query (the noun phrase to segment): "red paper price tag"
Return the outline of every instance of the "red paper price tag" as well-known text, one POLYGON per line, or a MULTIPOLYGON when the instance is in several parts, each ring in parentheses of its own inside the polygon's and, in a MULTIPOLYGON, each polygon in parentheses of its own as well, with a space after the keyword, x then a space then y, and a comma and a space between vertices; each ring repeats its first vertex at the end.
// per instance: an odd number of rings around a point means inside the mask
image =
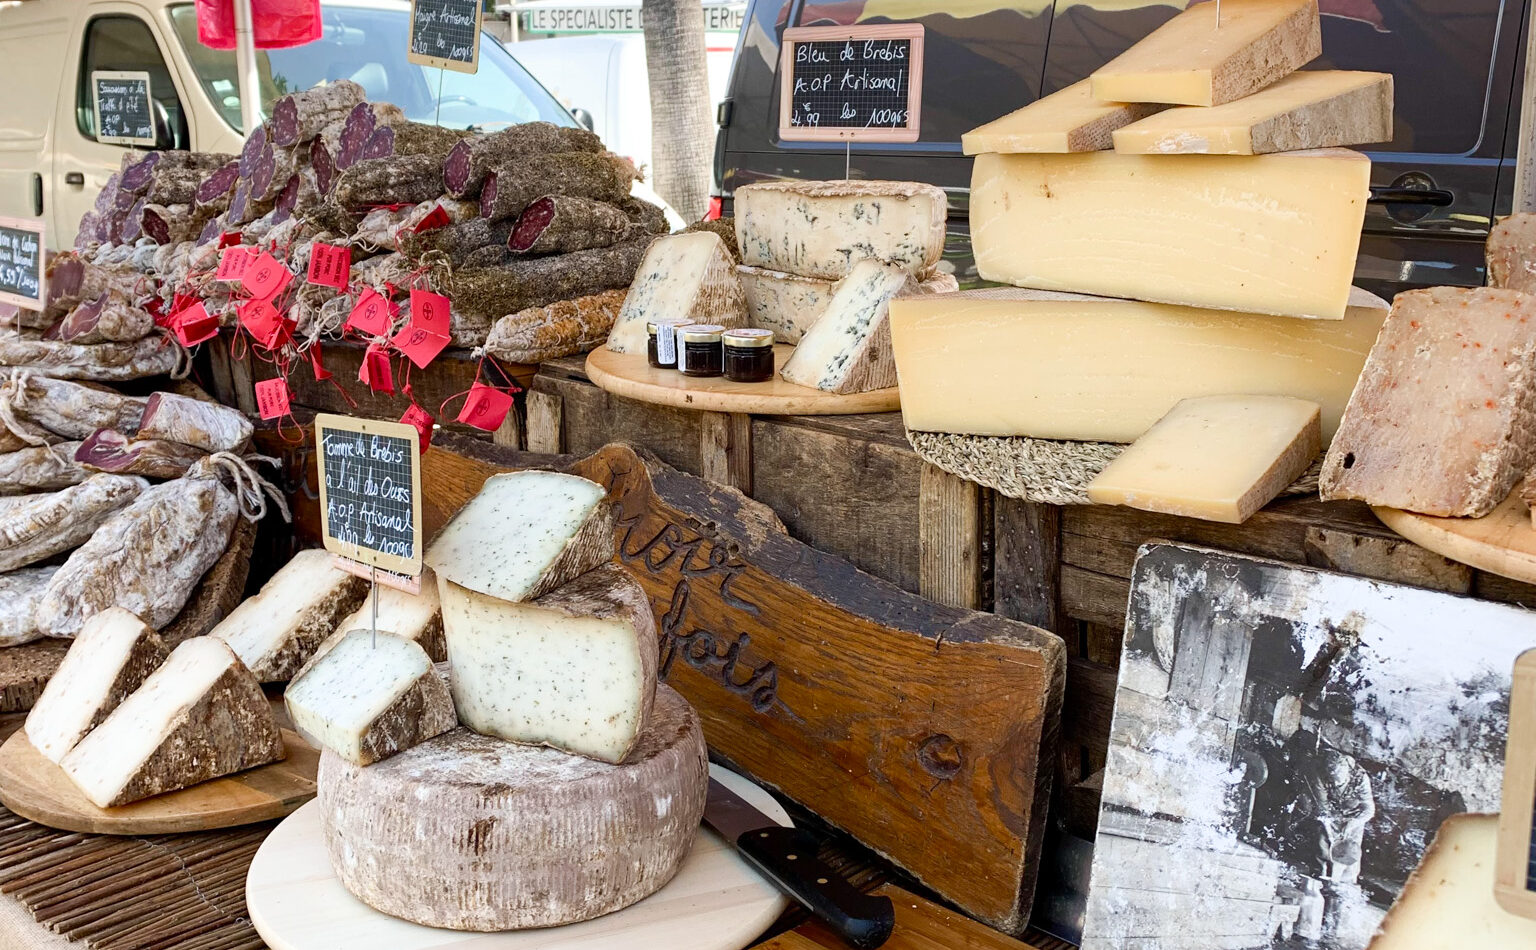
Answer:
POLYGON ((242 241, 242 234, 239 230, 222 232, 219 239, 218 248, 222 249, 234 246, 239 246, 242 241))
POLYGON ((308 354, 314 376, 317 381, 323 381, 332 378, 333 374, 323 366, 321 346, 317 339, 308 349, 308 354))
POLYGON ((370 288, 363 291, 346 322, 345 327, 369 336, 383 336, 389 332, 391 324, 390 308, 387 300, 370 288))
POLYGON ((252 300, 240 305, 238 311, 242 325, 248 330, 260 345, 269 350, 276 349, 291 338, 293 325, 282 317, 267 300, 252 300))
POLYGON ((216 336, 219 329, 219 321, 217 317, 208 314, 203 302, 196 302, 191 306, 178 312, 170 318, 170 328, 182 346, 189 348, 216 336))
POLYGON ((232 246, 223 250, 215 276, 217 280, 238 282, 243 280, 254 259, 253 250, 238 246, 232 246))
POLYGON ((307 276, 308 283, 333 287, 344 291, 348 283, 350 272, 350 249, 320 242, 314 242, 311 246, 311 251, 307 276))
POLYGON ((411 324, 433 334, 446 338, 451 336, 451 303, 448 297, 426 291, 412 289, 410 293, 411 317, 411 324))
POLYGON ((416 325, 413 317, 412 321, 390 340, 391 344, 407 357, 415 366, 424 369, 450 344, 450 338, 432 333, 416 325))
POLYGON ((376 392, 381 392, 391 395, 395 394, 388 354, 379 346, 371 344, 365 352, 359 376, 359 380, 376 392))
POLYGON ((476 382, 471 386, 463 408, 457 417, 457 421, 486 431, 493 431, 500 427, 513 405, 514 401, 512 394, 476 382))
POLYGON ((260 300, 270 300, 283 290, 293 278, 292 273, 283 265, 266 253, 260 252, 242 275, 242 284, 253 299, 260 300))
POLYGON ((260 417, 265 420, 280 418, 289 413, 291 396, 286 380, 281 377, 257 382, 254 387, 260 417))
POLYGON ((433 437, 435 419, 418 405, 413 403, 407 409, 399 421, 413 426, 418 430, 420 439, 420 451, 425 454, 433 437))
POLYGON ((446 210, 439 204, 411 229, 415 233, 421 233, 444 227, 451 223, 450 218, 446 210))

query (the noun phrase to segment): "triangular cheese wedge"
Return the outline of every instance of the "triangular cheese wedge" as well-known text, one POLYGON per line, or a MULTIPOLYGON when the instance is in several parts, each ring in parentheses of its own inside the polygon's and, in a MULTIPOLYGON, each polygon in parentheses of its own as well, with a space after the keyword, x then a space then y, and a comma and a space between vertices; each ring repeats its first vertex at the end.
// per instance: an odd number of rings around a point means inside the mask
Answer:
POLYGON ((1112 147, 1112 132, 1166 108, 1160 104, 1102 102, 1093 97, 1091 80, 1083 80, 1036 101, 1025 107, 964 134, 962 138, 964 154, 1042 152, 1059 153, 1103 150, 1112 147))
POLYGON ((682 318, 689 322, 718 325, 727 328, 746 327, 748 317, 744 293, 735 271, 735 261, 719 236, 709 232, 686 232, 659 238, 650 245, 635 275, 628 294, 608 338, 607 348, 616 353, 645 353, 647 345, 646 323, 663 318, 682 318))
POLYGON ((372 588, 358 609, 338 623, 333 634, 317 647, 307 664, 306 668, 330 650, 348 633, 355 630, 376 630, 390 633, 419 643, 433 661, 446 660, 439 595, 435 574, 425 567, 419 578, 421 590, 416 594, 381 585, 372 588), (376 615, 374 608, 375 598, 378 604, 376 615))
POLYGON ((295 676, 323 641, 335 631, 340 620, 353 612, 366 596, 367 582, 335 567, 329 554, 320 548, 300 551, 263 586, 258 594, 238 605, 210 634, 228 644, 260 682, 283 682, 295 676))
POLYGON ((917 294, 919 289, 907 271, 900 266, 867 259, 858 263, 839 285, 823 316, 806 332, 780 373, 787 382, 835 393, 855 393, 895 386, 897 382, 888 318, 889 303, 896 297, 917 294))

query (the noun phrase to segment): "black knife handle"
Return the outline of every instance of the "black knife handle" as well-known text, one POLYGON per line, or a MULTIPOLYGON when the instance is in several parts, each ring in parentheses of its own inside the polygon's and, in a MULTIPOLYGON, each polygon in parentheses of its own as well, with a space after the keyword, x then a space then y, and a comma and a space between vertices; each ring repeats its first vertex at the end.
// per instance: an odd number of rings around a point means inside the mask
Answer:
POLYGON ((889 938, 894 926, 894 910, 890 898, 863 894, 817 857, 815 840, 796 828, 779 827, 743 833, 737 842, 738 851, 787 893, 852 946, 866 950, 879 947, 889 938))

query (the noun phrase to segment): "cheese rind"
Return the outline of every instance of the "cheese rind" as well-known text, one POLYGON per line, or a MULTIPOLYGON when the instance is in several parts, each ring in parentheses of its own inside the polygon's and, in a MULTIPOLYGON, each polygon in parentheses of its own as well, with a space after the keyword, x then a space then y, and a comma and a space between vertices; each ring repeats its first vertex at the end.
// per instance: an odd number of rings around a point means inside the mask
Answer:
POLYGON ((1485 247, 1489 286, 1530 293, 1536 292, 1536 213, 1525 212, 1512 214, 1498 221, 1491 231, 1485 247))
POLYGON ((1117 152, 1132 154, 1209 154, 1250 155, 1390 141, 1392 137, 1393 77, 1385 73, 1346 71, 1302 71, 1291 75, 1249 97, 1213 107, 1185 107, 1169 109, 1113 131, 1113 147, 1117 152))
POLYGON ((1241 392, 1293 396, 1322 405, 1322 436, 1330 439, 1384 319, 1387 304, 1360 290, 1342 321, 1311 321, 1026 290, 995 289, 946 295, 902 298, 892 302, 890 320, 906 427, 918 431, 1114 442, 1134 442, 1183 398, 1241 392))
MULTIPOLYGON (((737 269, 747 300, 750 326, 772 331, 778 343, 796 344, 823 314, 835 293, 839 282, 805 277, 740 264, 737 269)), ((935 271, 917 286, 921 293, 948 293, 958 291, 958 282, 952 274, 935 271)))
POLYGON ((525 743, 544 745, 608 762, 624 761, 645 731, 657 685, 658 647, 656 626, 645 592, 622 568, 608 564, 528 604, 513 603, 469 591, 446 580, 441 582, 454 703, 461 721, 475 732, 525 743))
POLYGON ((32 745, 49 760, 57 763, 147 679, 168 655, 159 635, 123 607, 111 607, 87 620, 27 717, 24 728, 32 745))
POLYGON ((1505 289, 1440 287, 1399 293, 1353 392, 1320 476, 1320 490, 1323 500, 1349 499, 1441 517, 1479 517, 1495 509, 1536 462, 1536 297, 1505 289))
POLYGON ((555 926, 593 918, 626 907, 662 888, 675 874, 691 847, 704 809, 708 781, 707 754, 697 715, 677 693, 663 685, 657 690, 655 715, 629 763, 614 765, 456 729, 366 769, 352 765, 329 753, 322 754, 317 782, 322 823, 332 867, 344 887, 359 900, 384 913, 426 926, 481 932, 555 926))
POLYGON ((279 682, 289 680, 298 673, 324 639, 330 636, 341 619, 354 611, 367 594, 367 581, 335 568, 330 555, 320 548, 297 552, 254 596, 241 603, 209 633, 228 644, 260 682, 279 682))
POLYGON ((357 630, 344 635, 325 655, 312 662, 287 688, 283 698, 296 729, 309 741, 358 766, 373 764, 458 726, 449 690, 418 642, 385 633, 357 630))
POLYGON ((963 134, 962 142, 965 155, 988 153, 1061 153, 1104 150, 1112 147, 1111 132, 1166 108, 1161 104, 1106 102, 1094 98, 1090 80, 1084 80, 1035 101, 1025 107, 963 134))
POLYGON ((430 568, 424 568, 419 578, 420 592, 415 594, 383 585, 373 587, 356 610, 337 624, 333 633, 317 647, 307 665, 312 664, 352 630, 374 630, 375 621, 378 629, 419 643, 434 662, 446 660, 446 648, 443 641, 442 620, 436 577, 430 568), (374 612, 374 599, 378 600, 377 617, 374 612))
POLYGON ((1317 0, 1225 0, 1221 3, 1195 3, 1091 75, 1093 95, 1103 102, 1155 102, 1201 106, 1217 105, 1251 95, 1322 55, 1320 19, 1317 0))
POLYGON ((1241 524, 1296 480, 1311 464, 1321 449, 1320 408, 1316 403, 1285 396, 1222 396, 1185 398, 1088 484, 1087 494, 1094 504, 1121 505, 1143 510, 1235 524, 1241 524))
POLYGON ((63 758, 61 768, 97 807, 113 807, 283 759, 284 751, 279 729, 259 683, 224 642, 210 637, 196 637, 180 643, 160 667, 63 758))
POLYGON ((525 471, 493 476, 441 531, 424 557, 439 578, 490 596, 513 602, 532 600, 612 560, 616 552, 614 514, 602 486, 578 476, 553 472, 525 471))
POLYGON ((861 181, 779 181, 739 186, 734 193, 735 220, 741 263, 802 276, 834 280, 844 278, 860 260, 873 259, 898 264, 918 278, 930 272, 943 255, 948 201, 942 189, 922 182, 861 181))
POLYGON ((731 254, 719 236, 706 230, 664 236, 653 242, 647 250, 608 337, 607 348, 616 353, 646 353, 647 344, 646 322, 667 318, 687 318, 690 322, 712 324, 731 328, 747 326, 747 305, 731 254))
POLYGON ((1498 904, 1495 894, 1499 815, 1458 814, 1447 819, 1382 922, 1367 950, 1461 950, 1473 947, 1506 950, 1536 946, 1536 921, 1509 913, 1498 904))
POLYGON ((898 265, 868 260, 856 264, 846 279, 841 281, 824 314, 804 335, 779 374, 788 382, 835 393, 864 392, 896 385, 896 368, 891 352, 888 310, 893 298, 920 292, 910 274, 898 265))
POLYGON ((1333 149, 1260 156, 1144 156, 1102 152, 1067 155, 980 155, 974 164, 971 206, 972 238, 979 272, 985 279, 1027 287, 1276 315, 1339 319, 1346 309, 1370 184, 1370 159, 1357 152, 1333 149))

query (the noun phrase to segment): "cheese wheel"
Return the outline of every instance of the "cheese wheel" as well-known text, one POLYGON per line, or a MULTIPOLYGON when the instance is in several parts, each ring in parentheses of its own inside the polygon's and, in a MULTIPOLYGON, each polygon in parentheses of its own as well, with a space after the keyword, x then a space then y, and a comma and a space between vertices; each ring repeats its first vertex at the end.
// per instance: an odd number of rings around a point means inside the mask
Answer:
POLYGON ((615 765, 455 729, 374 765, 359 768, 328 752, 322 754, 318 778, 318 798, 328 853, 337 877, 350 893, 378 911, 426 926, 485 932, 553 926, 581 921, 619 910, 657 891, 672 878, 689 851, 703 813, 708 781, 706 748, 697 714, 678 693, 659 685, 652 718, 629 763, 615 765))

